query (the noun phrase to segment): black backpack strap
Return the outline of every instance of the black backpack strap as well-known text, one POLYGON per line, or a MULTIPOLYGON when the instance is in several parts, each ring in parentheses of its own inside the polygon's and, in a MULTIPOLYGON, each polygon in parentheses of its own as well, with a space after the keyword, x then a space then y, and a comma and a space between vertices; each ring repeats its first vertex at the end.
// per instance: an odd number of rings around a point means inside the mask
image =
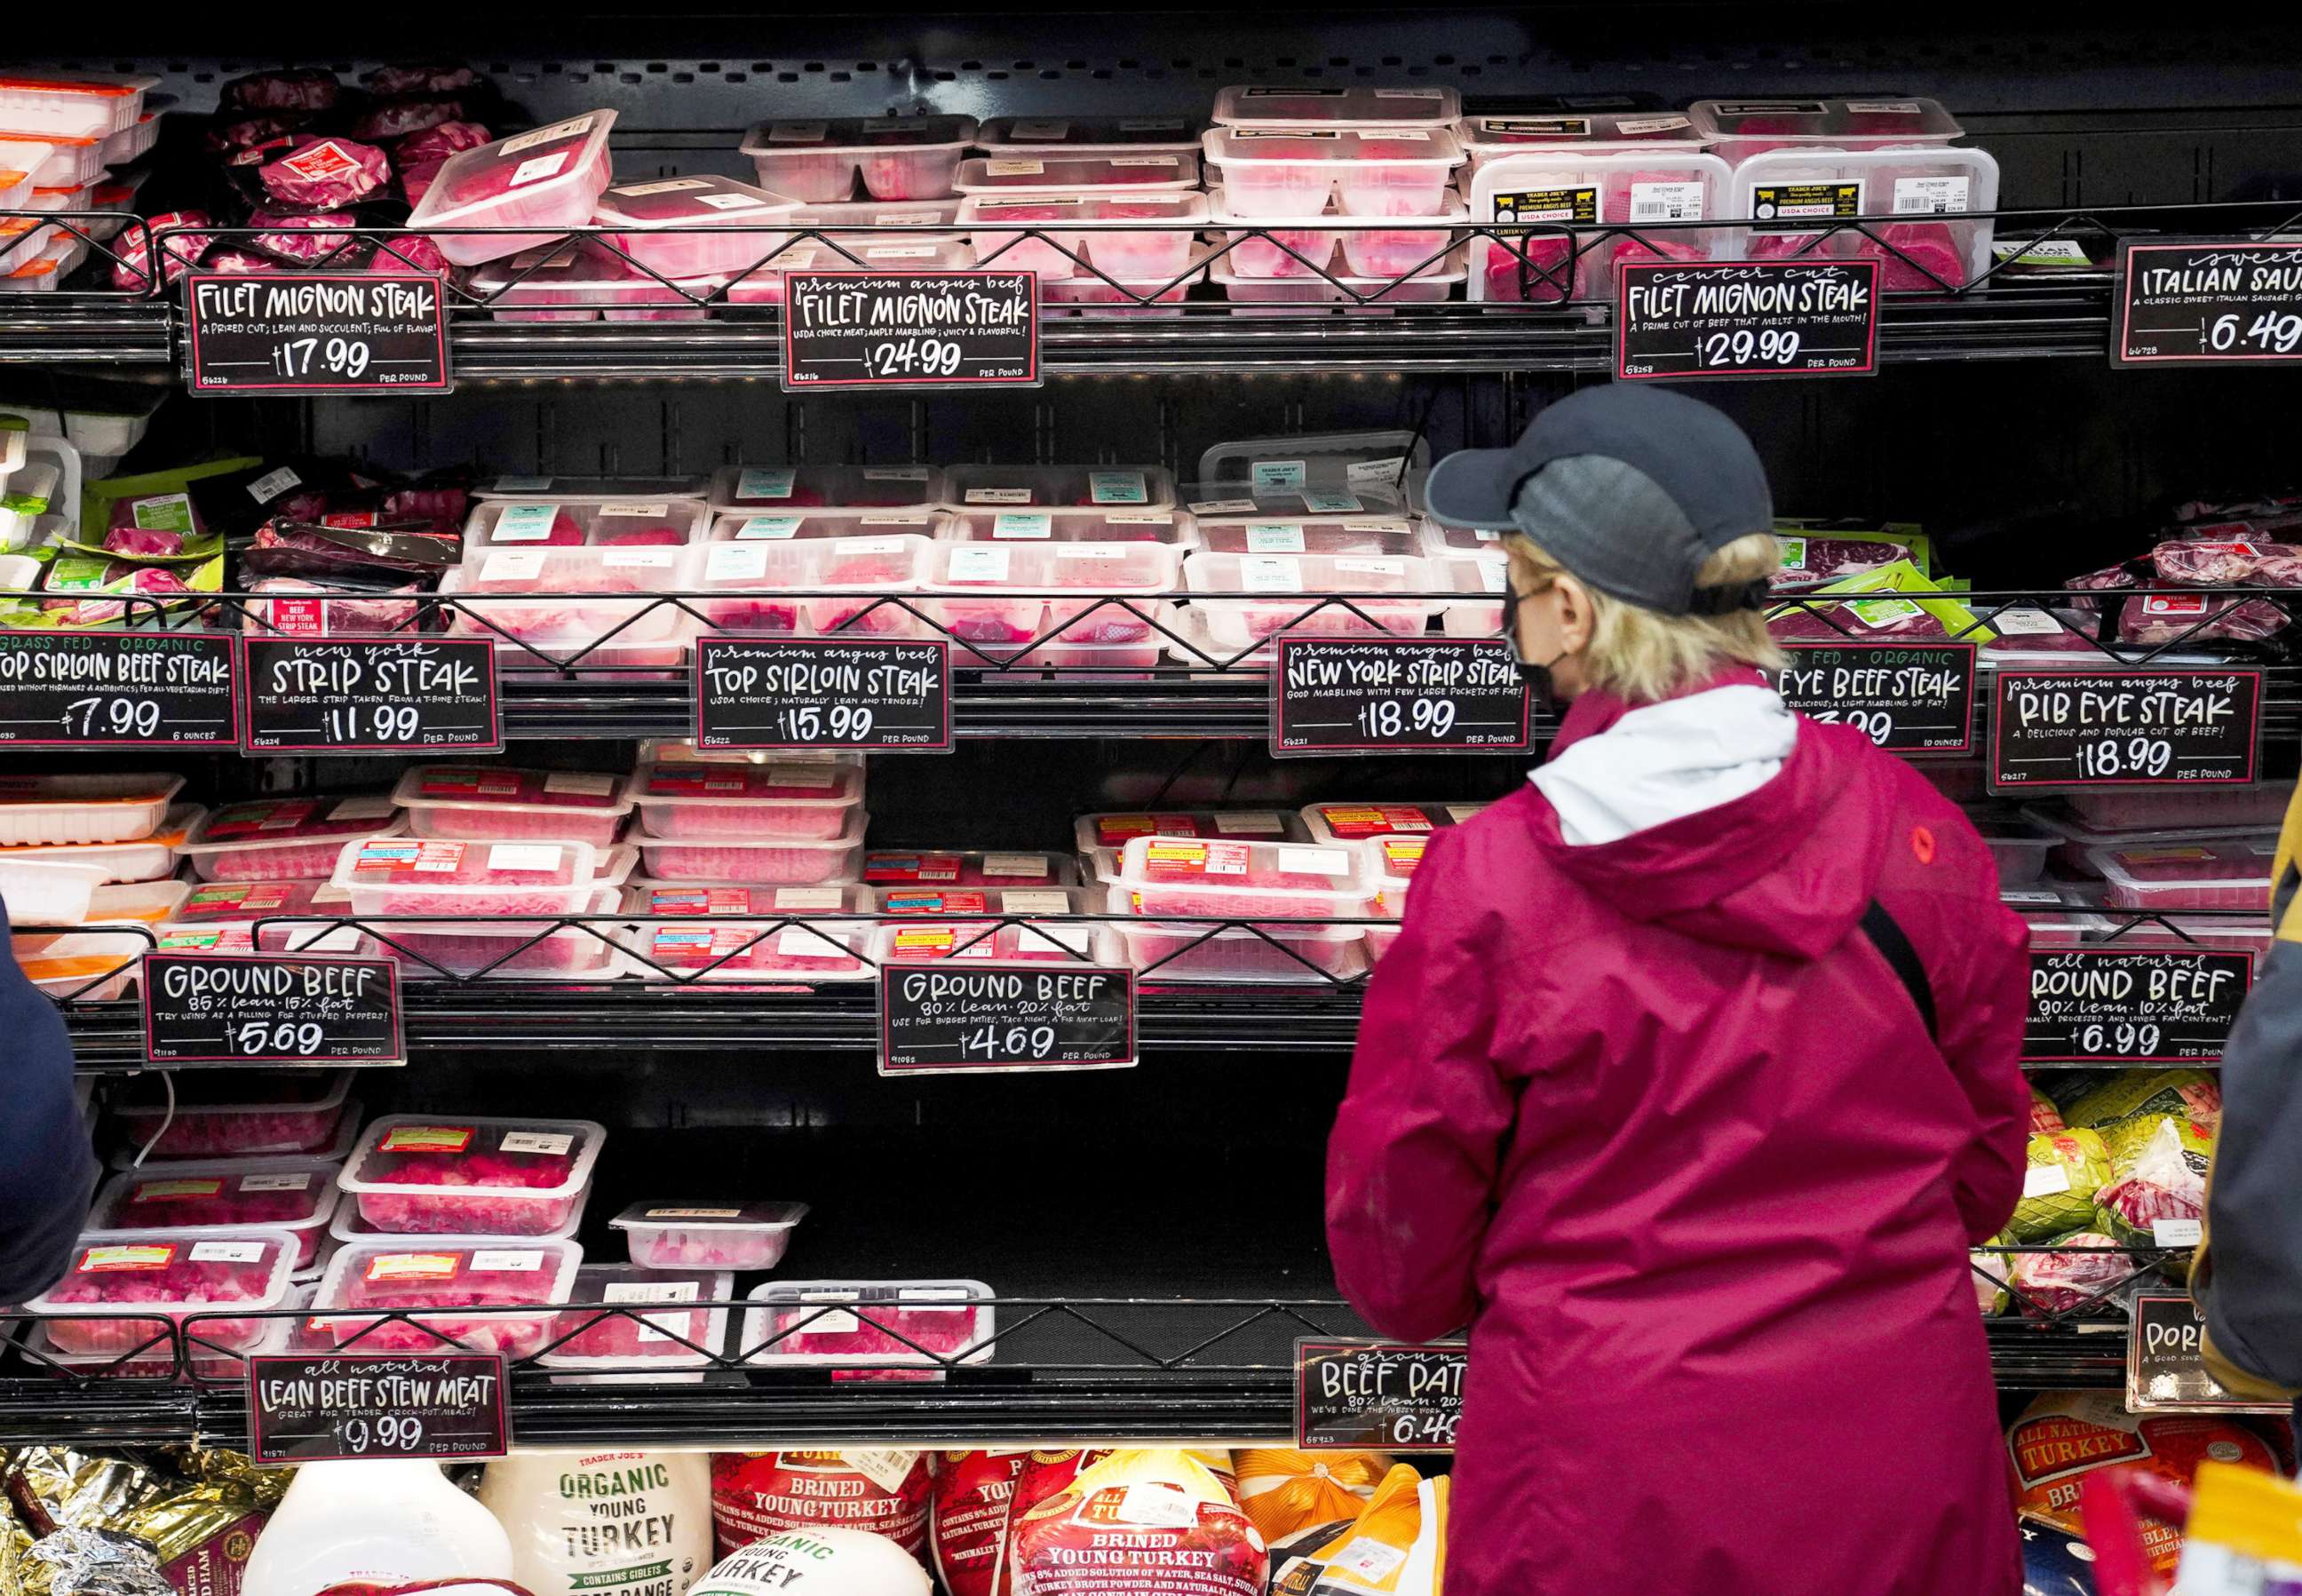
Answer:
POLYGON ((1874 898, 1867 906, 1860 928, 1901 980, 1922 1019, 1930 1037, 1939 1041, 1937 1010, 1930 982, 1920 958, 1902 928, 1881 903, 1874 898))

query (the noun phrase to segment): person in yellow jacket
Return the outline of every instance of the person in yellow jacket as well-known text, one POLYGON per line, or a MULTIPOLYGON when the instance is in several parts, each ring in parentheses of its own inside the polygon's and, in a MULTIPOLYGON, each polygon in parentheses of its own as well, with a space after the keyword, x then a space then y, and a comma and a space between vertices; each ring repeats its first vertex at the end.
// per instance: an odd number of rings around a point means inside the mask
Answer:
POLYGON ((2225 1046, 2222 1073, 2223 1109, 2208 1187, 2205 1235, 2192 1267, 2192 1297, 2205 1315, 2204 1359, 2209 1373, 2232 1395, 2257 1401, 2295 1400, 2302 1391, 2302 787, 2285 816, 2276 857, 2271 907, 2275 940, 2225 1046))

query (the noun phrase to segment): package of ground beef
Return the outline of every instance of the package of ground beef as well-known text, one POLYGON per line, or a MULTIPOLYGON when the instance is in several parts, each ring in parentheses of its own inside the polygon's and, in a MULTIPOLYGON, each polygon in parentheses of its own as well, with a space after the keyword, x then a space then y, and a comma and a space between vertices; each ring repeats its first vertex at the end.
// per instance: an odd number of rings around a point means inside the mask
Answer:
POLYGON ((925 1551, 929 1517, 930 1453, 901 1449, 852 1449, 818 1451, 723 1452, 712 1459, 712 1508, 718 1553, 724 1558, 754 1539, 785 1530, 830 1528, 867 1531, 886 1536, 916 1558, 925 1551))
POLYGON ((1029 1450, 993 1450, 942 1453, 933 1491, 931 1542, 934 1572, 948 1596, 991 1596, 998 1552, 1017 1479, 1033 1457, 1029 1450))
POLYGON ((1122 1449, 1087 1468, 1070 1487, 1022 1512, 1011 1529, 1015 1596, 1262 1596, 1269 1564, 1265 1542, 1216 1474, 1188 1452, 1166 1449, 1122 1449))

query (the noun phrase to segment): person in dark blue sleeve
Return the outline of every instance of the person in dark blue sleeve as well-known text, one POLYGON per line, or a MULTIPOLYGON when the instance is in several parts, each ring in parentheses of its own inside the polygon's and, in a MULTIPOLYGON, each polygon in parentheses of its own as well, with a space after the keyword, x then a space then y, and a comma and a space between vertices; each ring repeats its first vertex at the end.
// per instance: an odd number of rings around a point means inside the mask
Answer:
POLYGON ((12 939, 0 952, 0 1304, 18 1304, 50 1288, 70 1267, 75 1239, 86 1222, 98 1172, 87 1129, 74 1097, 72 1048, 60 1012, 28 979, 15 961, 12 939))

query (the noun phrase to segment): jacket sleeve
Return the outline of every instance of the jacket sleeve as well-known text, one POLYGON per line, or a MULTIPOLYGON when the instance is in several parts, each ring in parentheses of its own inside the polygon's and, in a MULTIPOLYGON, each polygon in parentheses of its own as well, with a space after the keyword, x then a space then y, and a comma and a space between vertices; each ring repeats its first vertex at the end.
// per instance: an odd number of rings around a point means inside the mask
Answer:
POLYGON ((23 976, 11 949, 0 948, 0 1099, 8 1108, 0 1123, 0 1303, 17 1304, 53 1286, 70 1265, 73 1244, 86 1220, 98 1171, 72 1088, 73 1054, 59 1011, 23 976))
POLYGON ((2004 1228, 2021 1197, 2026 1170, 2031 1096, 2021 1066, 2023 1031, 2030 997, 2030 963, 2027 922, 1998 904, 1996 868, 1984 853, 1987 878, 1984 923, 1962 938, 1959 956, 1963 976, 1948 1004, 1938 1004, 1939 1046, 1975 1116, 1975 1133, 1953 1167, 1954 1199, 1970 1243, 1985 1243, 2004 1228))
POLYGON ((1326 1229, 1338 1281, 1351 1304, 1383 1335, 1425 1340, 1467 1325, 1479 1308, 1474 1262, 1491 1207, 1491 1190, 1516 1100, 1490 1056, 1493 1012, 1490 976, 1497 950, 1477 948, 1476 896, 1465 887, 1461 838, 1441 833, 1421 861, 1402 931, 1371 978, 1347 1094, 1328 1146, 1326 1229))
POLYGON ((2277 937, 2224 1047, 2221 1079, 2223 1105, 2208 1186, 2205 1239, 2192 1270, 2192 1294, 2205 1314, 2205 1360, 2219 1382, 2237 1395, 2258 1399, 2289 1397, 2302 1385, 2302 1213, 2294 1197, 2302 1188, 2302 1089, 2295 1062, 2302 1056, 2302 899, 2295 895, 2295 853, 2302 837, 2302 792, 2298 790, 2281 840, 2273 888, 2278 911, 2277 937))

